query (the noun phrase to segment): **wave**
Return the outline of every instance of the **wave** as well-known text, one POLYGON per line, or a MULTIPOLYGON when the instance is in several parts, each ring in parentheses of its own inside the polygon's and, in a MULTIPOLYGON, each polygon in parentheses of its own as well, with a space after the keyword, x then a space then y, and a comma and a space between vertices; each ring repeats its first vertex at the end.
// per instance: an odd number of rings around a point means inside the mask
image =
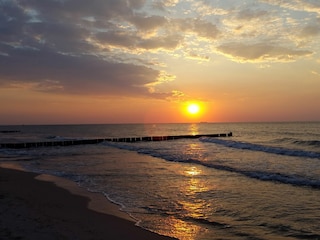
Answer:
POLYGON ((318 140, 304 140, 306 141, 299 140, 295 140, 294 143, 300 145, 307 146, 311 146, 320 147, 320 141, 318 140))
MULTIPOLYGON (((159 151, 153 148, 143 147, 135 145, 125 145, 114 143, 103 143, 106 145, 118 148, 137 152, 141 154, 144 154, 163 159, 168 161, 175 162, 193 164, 199 165, 210 168, 218 170, 226 171, 235 173, 240 174, 247 177, 264 181, 270 181, 285 184, 289 184, 294 186, 309 187, 313 188, 320 189, 320 180, 308 178, 294 174, 293 175, 281 173, 256 170, 248 170, 240 169, 233 167, 225 165, 215 164, 211 162, 204 162, 200 160, 192 158, 182 154, 173 154, 169 152, 163 151, 159 151)), ((202 139, 203 142, 206 139, 202 139)))
POLYGON ((299 140, 296 138, 278 138, 273 140, 272 143, 283 144, 281 143, 287 144, 291 144, 299 146, 305 146, 316 147, 320 147, 320 140, 299 140))
POLYGON ((143 208, 147 213, 156 214, 164 216, 175 216, 175 218, 178 218, 184 221, 192 222, 197 223, 203 224, 225 229, 226 228, 231 228, 231 226, 227 224, 221 222, 215 221, 213 221, 207 218, 203 217, 197 217, 186 215, 183 213, 183 209, 176 208, 173 210, 161 207, 161 208, 158 207, 154 205, 152 206, 143 207, 143 208))
POLYGON ((80 140, 84 140, 88 138, 82 137, 67 137, 52 135, 49 136, 45 137, 45 139, 48 139, 54 141, 64 141, 75 140, 73 141, 80 140))
POLYGON ((290 149, 280 147, 276 147, 263 145, 255 144, 246 142, 242 142, 236 141, 211 138, 204 137, 199 139, 201 140, 199 141, 212 143, 222 145, 226 147, 230 147, 232 148, 249 150, 254 151, 258 151, 262 152, 275 154, 289 156, 301 157, 310 158, 319 158, 320 160, 320 153, 318 152, 300 150, 290 149))

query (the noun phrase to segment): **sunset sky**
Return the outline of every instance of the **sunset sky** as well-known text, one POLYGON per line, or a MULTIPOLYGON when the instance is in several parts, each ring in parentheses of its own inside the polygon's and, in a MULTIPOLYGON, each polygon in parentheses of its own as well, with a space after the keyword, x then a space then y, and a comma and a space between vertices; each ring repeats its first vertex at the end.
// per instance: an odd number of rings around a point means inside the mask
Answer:
POLYGON ((314 0, 88 0, 0 0, 0 124, 119 123, 196 122, 202 121, 215 122, 270 121, 320 121, 320 0, 314 0), (188 103, 198 103, 201 110, 193 115, 186 111, 188 103))

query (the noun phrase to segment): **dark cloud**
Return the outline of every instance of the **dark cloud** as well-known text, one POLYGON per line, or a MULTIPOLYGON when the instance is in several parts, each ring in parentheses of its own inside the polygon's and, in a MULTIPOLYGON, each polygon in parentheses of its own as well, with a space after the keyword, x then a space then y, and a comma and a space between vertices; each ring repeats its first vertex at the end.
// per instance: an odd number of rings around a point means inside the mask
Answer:
POLYGON ((122 94, 129 96, 166 97, 167 93, 150 93, 147 85, 154 84, 158 81, 159 71, 143 65, 139 62, 130 64, 117 61, 109 56, 100 54, 99 49, 88 38, 112 45, 119 45, 127 48, 140 46, 146 48, 167 47, 171 48, 179 43, 170 37, 148 40, 143 40, 137 35, 120 30, 111 20, 118 19, 130 19, 137 27, 143 30, 150 30, 165 22, 162 17, 147 17, 145 24, 142 17, 135 17, 133 12, 145 4, 145 0, 93 0, 89 2, 85 0, 31 0, 5 1, 1 0, 0 5, 0 81, 1 85, 32 83, 35 89, 41 91, 57 91, 66 93, 111 95, 122 94))
POLYGON ((316 22, 312 23, 311 23, 303 28, 301 32, 301 37, 307 38, 312 37, 316 37, 314 36, 320 35, 320 18, 318 18, 316 22))
POLYGON ((258 10, 248 9, 244 9, 239 12, 238 12, 237 16, 236 16, 238 20, 250 21, 256 19, 260 19, 269 15, 269 13, 265 10, 258 10))
POLYGON ((117 30, 110 30, 106 32, 100 32, 98 33, 94 36, 96 40, 102 44, 107 44, 115 46, 120 46, 126 48, 132 48, 136 46, 138 41, 140 40, 139 36, 131 34, 124 30, 120 30, 116 29, 117 30))
MULTIPOLYGON (((184 38, 184 31, 193 33, 199 36, 211 39, 215 39, 220 32, 214 24, 202 20, 186 19, 175 21, 169 21, 165 16, 149 15, 140 10, 146 5, 146 0, 91 0, 22 0, 10 1, 0 0, 0 28, 1 32, 0 39, 0 80, 2 84, 23 83, 32 83, 37 90, 46 91, 56 91, 68 93, 109 94, 123 94, 141 96, 167 97, 168 93, 158 93, 153 88, 150 94, 149 86, 157 86, 160 80, 160 71, 151 67, 157 67, 132 55, 125 60, 126 52, 135 50, 146 51, 162 49, 171 51, 182 45, 184 38)), ((176 1, 166 1, 165 5, 173 5, 176 1)))
POLYGON ((163 26, 168 23, 168 21, 165 17, 159 16, 141 16, 137 15, 139 16, 134 16, 130 18, 130 22, 134 24, 138 29, 146 31, 154 30, 158 28, 163 26))
POLYGON ((165 4, 161 1, 155 1, 157 2, 153 2, 152 7, 157 10, 161 11, 165 11, 166 9, 166 8, 165 4))
POLYGON ((231 43, 220 45, 217 49, 222 53, 231 56, 234 60, 239 61, 271 61, 269 60, 278 61, 291 61, 297 58, 308 55, 312 54, 312 52, 305 50, 298 50, 292 49, 285 47, 276 46, 269 44, 265 43, 247 44, 238 43, 231 43))
POLYGON ((168 49, 173 49, 177 47, 182 39, 180 35, 168 35, 170 36, 158 37, 144 40, 139 43, 138 46, 147 49, 157 49, 161 48, 168 49))
POLYGON ((10 42, 11 41, 16 41, 23 31, 24 24, 23 23, 28 21, 29 17, 25 15, 24 10, 14 5, 10 2, 0 2, 0 41, 10 42))
POLYGON ((157 10, 162 11, 167 11, 167 7, 171 7, 176 5, 179 1, 180 0, 155 0, 153 1, 152 2, 152 7, 157 10))
POLYGON ((172 21, 172 24, 175 25, 175 26, 178 31, 185 32, 191 32, 201 37, 207 38, 211 40, 217 40, 221 32, 220 31, 216 25, 210 22, 205 21, 200 19, 192 19, 186 18, 188 19, 179 19, 172 21))
POLYGON ((191 29, 199 35, 199 36, 204 37, 211 39, 217 39, 217 38, 220 33, 216 25, 209 22, 207 22, 200 20, 195 20, 190 22, 192 22, 192 27, 191 29))
POLYGON ((123 0, 61 0, 21 0, 16 2, 24 8, 35 9, 41 18, 44 18, 48 20, 56 20, 60 19, 62 21, 68 19, 73 20, 78 19, 84 17, 88 17, 93 16, 97 18, 110 19, 115 17, 124 16, 130 16, 133 14, 133 10, 141 8, 145 4, 145 0, 131 0, 129 1, 123 0))
POLYGON ((40 51, 26 48, 15 48, 8 45, 6 51, 9 56, 0 55, 0 63, 1 67, 0 82, 9 84, 23 81, 25 83, 39 83, 35 86, 47 86, 46 90, 50 89, 48 83, 54 83, 52 90, 56 91, 80 94, 90 93, 99 94, 124 94, 134 96, 150 95, 144 85, 152 83, 157 79, 159 72, 150 68, 129 64, 108 62, 96 57, 87 55, 81 56, 75 56, 65 55, 44 50, 40 51), (60 84, 60 88, 54 87, 60 84))
POLYGON ((96 38, 100 43, 105 44, 109 44, 115 46, 119 46, 124 48, 133 49, 139 48, 147 50, 156 49, 173 49, 177 47, 182 39, 182 37, 178 34, 163 36, 157 36, 146 39, 133 34, 131 35, 124 31, 108 31, 110 32, 97 33, 96 38))

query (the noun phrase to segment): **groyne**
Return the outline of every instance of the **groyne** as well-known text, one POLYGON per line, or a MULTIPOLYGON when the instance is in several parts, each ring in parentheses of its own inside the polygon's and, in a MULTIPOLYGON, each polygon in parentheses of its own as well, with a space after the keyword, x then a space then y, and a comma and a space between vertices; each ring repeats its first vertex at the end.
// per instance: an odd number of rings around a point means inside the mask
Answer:
POLYGON ((24 148, 32 148, 43 147, 66 146, 76 145, 91 144, 95 144, 100 143, 105 141, 110 142, 128 142, 151 141, 164 141, 180 139, 187 139, 205 137, 232 137, 232 132, 228 133, 214 134, 209 134, 187 135, 165 136, 158 136, 136 137, 114 138, 107 138, 85 139, 66 140, 52 141, 31 142, 17 143, 0 143, 0 148, 17 148, 15 149, 24 148))

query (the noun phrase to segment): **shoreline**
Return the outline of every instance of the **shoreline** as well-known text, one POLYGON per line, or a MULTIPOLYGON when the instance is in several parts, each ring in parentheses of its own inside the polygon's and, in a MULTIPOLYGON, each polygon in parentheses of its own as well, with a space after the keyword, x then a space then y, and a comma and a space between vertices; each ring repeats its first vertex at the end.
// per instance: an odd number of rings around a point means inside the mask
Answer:
POLYGON ((109 201, 106 197, 99 193, 90 192, 71 181, 63 178, 45 174, 40 174, 28 172, 16 163, 7 163, 1 162, 0 167, 0 212, 1 216, 0 227, 0 239, 125 239, 167 240, 175 238, 160 235, 135 225, 136 221, 124 212, 120 211, 119 206, 109 201))

